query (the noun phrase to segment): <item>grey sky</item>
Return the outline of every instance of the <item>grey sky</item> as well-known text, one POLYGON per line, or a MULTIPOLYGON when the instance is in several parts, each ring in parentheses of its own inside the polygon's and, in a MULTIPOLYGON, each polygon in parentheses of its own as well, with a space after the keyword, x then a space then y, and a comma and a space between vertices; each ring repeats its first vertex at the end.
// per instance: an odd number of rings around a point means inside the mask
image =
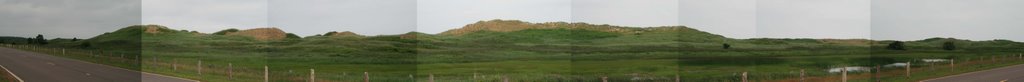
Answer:
POLYGON ((895 40, 917 40, 925 38, 938 37, 949 37, 965 39, 978 40, 1007 39, 1018 41, 1024 41, 1024 9, 1024 0, 873 0, 872 5, 872 36, 874 39, 895 40))
POLYGON ((417 30, 416 27, 416 10, 417 4, 416 0, 270 0, 269 24, 274 27, 278 27, 288 32, 293 32, 301 36, 307 36, 325 33, 329 31, 350 31, 364 35, 379 35, 383 34, 390 35, 406 33, 417 30))
POLYGON ((182 30, 194 30, 206 33, 210 33, 230 28, 249 29, 247 28, 267 27, 267 0, 142 0, 142 24, 156 24, 166 26, 170 28, 182 30))
POLYGON ((646 27, 663 26, 675 26, 679 25, 678 18, 679 12, 678 0, 572 0, 572 22, 584 22, 594 24, 605 24, 621 26, 646 27))
POLYGON ((433 34, 443 32, 452 29, 460 28, 468 24, 474 23, 478 21, 483 21, 495 19, 516 20, 520 20, 537 23, 544 22, 570 21, 570 4, 571 0, 419 0, 417 4, 417 20, 418 27, 416 31, 433 34))
POLYGON ((757 2, 754 0, 679 0, 679 24, 704 31, 721 35, 732 38, 752 38, 757 37, 757 19, 756 6, 757 2))
POLYGON ((139 0, 90 0, 86 1, 80 0, 0 0, 0 36, 34 37, 38 34, 42 34, 47 38, 89 38, 107 32, 111 32, 117 29, 140 23, 140 5, 139 0))
POLYGON ((870 20, 871 22, 870 0, 757 0, 757 33, 758 37, 776 38, 823 38, 846 39, 870 39, 870 20))

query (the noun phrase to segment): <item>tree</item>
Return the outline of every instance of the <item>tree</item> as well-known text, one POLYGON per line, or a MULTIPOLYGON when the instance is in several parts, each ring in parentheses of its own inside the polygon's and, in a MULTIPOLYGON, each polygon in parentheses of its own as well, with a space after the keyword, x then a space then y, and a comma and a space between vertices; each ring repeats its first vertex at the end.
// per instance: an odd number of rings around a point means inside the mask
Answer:
POLYGON ((77 39, 77 37, 74 38, 70 41, 74 41, 72 42, 77 41, 80 39, 77 39))
POLYGON ((34 43, 35 39, 31 38, 26 38, 26 43, 29 44, 34 44, 35 42, 34 43))
POLYGON ((286 38, 295 39, 297 39, 302 38, 292 33, 287 33, 286 36, 286 38))
POLYGON ((35 40, 37 44, 39 44, 43 45, 48 44, 48 43, 44 37, 44 36, 40 34, 38 35, 37 35, 35 39, 37 40, 35 40))
POLYGON ((727 44, 728 43, 723 43, 723 49, 730 49, 731 45, 727 44))
POLYGON ((951 51, 956 49, 956 48, 955 44, 951 41, 947 42, 945 42, 943 43, 943 47, 941 47, 945 50, 951 51))
POLYGON ((904 43, 900 41, 895 41, 895 42, 888 44, 887 49, 892 50, 906 50, 904 43))
POLYGON ((213 33, 213 34, 218 35, 227 35, 225 34, 233 32, 237 32, 240 30, 233 28, 229 28, 231 29, 227 29, 213 33))

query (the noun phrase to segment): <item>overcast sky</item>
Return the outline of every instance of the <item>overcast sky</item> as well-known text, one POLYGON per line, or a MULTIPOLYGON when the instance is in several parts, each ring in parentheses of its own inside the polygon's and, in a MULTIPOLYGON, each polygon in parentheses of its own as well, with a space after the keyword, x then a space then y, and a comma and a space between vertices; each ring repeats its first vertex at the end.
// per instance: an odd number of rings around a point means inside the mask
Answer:
POLYGON ((847 39, 870 39, 870 18, 870 0, 759 0, 757 3, 757 31, 758 37, 777 38, 824 38, 847 39))
POLYGON ((416 30, 416 0, 270 0, 269 22, 270 26, 281 28, 286 31, 295 33, 301 36, 309 36, 317 34, 322 34, 331 31, 350 31, 364 35, 379 35, 384 34, 388 35, 401 34, 414 31, 416 30))
POLYGON ((872 27, 871 31, 873 39, 893 40, 918 40, 923 38, 938 37, 949 37, 965 39, 978 40, 1007 39, 1018 41, 1024 41, 1024 9, 1024 0, 876 0, 872 2, 872 27))
POLYGON ((757 7, 757 2, 754 0, 679 0, 679 24, 704 31, 721 35, 732 38, 752 38, 757 37, 757 7))
POLYGON ((679 8, 677 0, 572 0, 572 22, 584 22, 594 24, 605 24, 621 26, 644 27, 667 26, 679 26, 678 15, 679 8))
POLYGON ((86 1, 82 0, 0 0, 0 36, 34 37, 38 34, 42 34, 47 38, 89 38, 107 32, 111 32, 121 28, 140 23, 140 5, 139 0, 90 0, 86 1))
POLYGON ((173 29, 184 30, 195 30, 201 32, 210 33, 230 28, 244 29, 262 27, 268 27, 267 12, 268 4, 267 0, 142 0, 142 24, 154 24, 163 25, 173 29))
POLYGON ((940 1, 928 0, 271 0, 97 0, 89 1, 67 0, 0 0, 0 36, 32 36, 36 34, 43 34, 49 37, 90 37, 130 25, 141 24, 158 24, 177 29, 196 30, 209 33, 229 28, 237 28, 244 29, 262 27, 278 27, 286 31, 305 36, 333 31, 353 31, 360 34, 372 35, 385 34, 397 34, 413 31, 429 33, 437 33, 456 28, 482 20, 503 19, 522 20, 536 23, 562 21, 640 27, 682 25, 734 38, 838 38, 842 39, 859 38, 894 40, 916 40, 933 37, 950 37, 976 40, 1007 39, 1024 42, 1024 32, 1016 32, 1024 29, 1024 5, 1024 1, 1016 0, 944 0, 940 1))

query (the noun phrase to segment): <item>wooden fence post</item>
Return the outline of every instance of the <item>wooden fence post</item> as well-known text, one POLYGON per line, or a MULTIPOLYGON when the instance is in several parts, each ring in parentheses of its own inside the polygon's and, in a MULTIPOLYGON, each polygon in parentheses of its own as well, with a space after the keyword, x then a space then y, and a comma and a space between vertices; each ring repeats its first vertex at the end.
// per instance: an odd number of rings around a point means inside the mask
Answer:
POLYGON ((741 80, 741 82, 749 82, 747 77, 748 73, 749 72, 744 72, 740 75, 742 75, 741 80))
POLYGON ((478 79, 478 74, 479 73, 475 72, 473 74, 473 81, 475 82, 479 82, 478 79))
POLYGON ((906 77, 908 77, 909 78, 911 74, 910 73, 911 62, 908 61, 905 66, 906 72, 906 77))
POLYGON ((435 82, 434 79, 434 75, 433 74, 429 74, 428 82, 435 82))
POLYGON ((269 73, 268 66, 265 65, 264 68, 264 82, 269 82, 269 73))
POLYGON ((364 72, 364 82, 369 82, 369 79, 368 72, 364 72))
POLYGON ((511 82, 510 79, 507 75, 502 75, 502 76, 503 81, 501 82, 511 82))
POLYGON ((951 72, 955 71, 955 68, 954 59, 950 59, 949 62, 950 70, 951 72))
POLYGON ((801 68, 799 78, 800 82, 805 82, 805 71, 806 70, 802 69, 801 68))
POLYGON ((679 74, 676 74, 675 77, 675 82, 681 82, 681 79, 679 74))
POLYGON ((606 76, 602 76, 604 77, 601 77, 602 82, 608 82, 607 78, 609 77, 606 76))
POLYGON ((841 69, 842 75, 841 81, 842 80, 841 82, 847 82, 847 67, 844 67, 841 69))
POLYGON ((314 69, 310 69, 310 77, 309 81, 312 82, 316 82, 315 79, 315 70, 314 69))
POLYGON ((196 69, 197 67, 197 71, 198 75, 202 75, 202 61, 200 60, 198 60, 198 63, 196 69))
POLYGON ((880 70, 880 65, 876 65, 875 68, 875 74, 873 74, 873 78, 875 78, 875 82, 881 82, 881 78, 879 77, 879 73, 880 74, 882 70, 880 70))
POLYGON ((991 56, 991 60, 994 64, 996 61, 996 57, 995 56, 991 56))
POLYGON ((177 63, 178 59, 172 59, 173 61, 172 60, 172 65, 173 71, 176 71, 177 69, 177 63))
POLYGON ((230 63, 228 65, 228 73, 229 79, 228 77, 229 81, 231 79, 233 79, 233 65, 234 64, 230 63))

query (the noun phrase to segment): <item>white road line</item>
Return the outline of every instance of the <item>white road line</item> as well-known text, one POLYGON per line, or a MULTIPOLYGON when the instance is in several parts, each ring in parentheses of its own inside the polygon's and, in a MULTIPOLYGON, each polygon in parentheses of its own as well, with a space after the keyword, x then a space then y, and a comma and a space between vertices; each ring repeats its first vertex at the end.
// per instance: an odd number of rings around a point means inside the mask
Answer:
POLYGON ((24 82, 22 79, 12 72, 2 65, 0 65, 0 69, 1 68, 14 77, 19 81, 17 82, 24 82))

